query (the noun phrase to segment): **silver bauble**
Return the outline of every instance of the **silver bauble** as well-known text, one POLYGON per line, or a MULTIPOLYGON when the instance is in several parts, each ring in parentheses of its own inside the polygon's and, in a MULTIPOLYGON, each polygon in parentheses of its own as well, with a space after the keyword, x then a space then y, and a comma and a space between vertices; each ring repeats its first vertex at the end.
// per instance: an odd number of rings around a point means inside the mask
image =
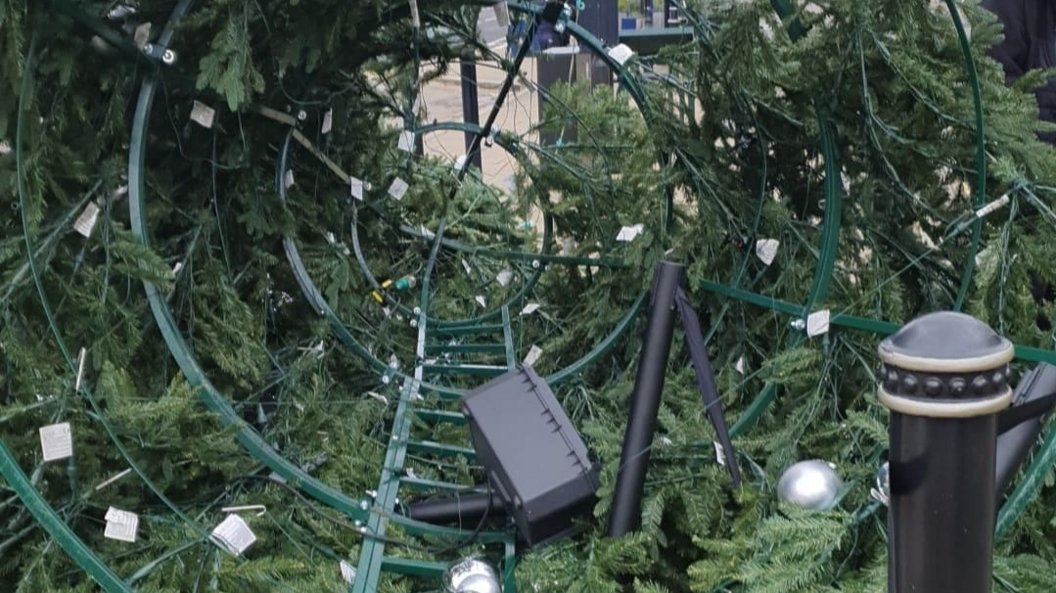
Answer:
POLYGON ((474 559, 465 559, 450 567, 447 571, 444 578, 444 585, 446 593, 502 593, 497 572, 488 563, 474 559))
POLYGON ((783 501, 811 510, 830 510, 835 506, 842 486, 842 481, 836 473, 834 467, 830 464, 820 460, 810 460, 797 463, 787 469, 780 478, 777 489, 778 495, 783 501))

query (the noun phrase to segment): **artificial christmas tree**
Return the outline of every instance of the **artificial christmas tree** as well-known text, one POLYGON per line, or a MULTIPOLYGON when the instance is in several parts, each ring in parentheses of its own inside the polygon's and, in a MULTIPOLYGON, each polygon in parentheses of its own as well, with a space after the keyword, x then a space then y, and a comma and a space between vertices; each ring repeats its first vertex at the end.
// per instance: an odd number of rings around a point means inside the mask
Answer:
MULTIPOLYGON (((475 36, 481 2, 392 0, 211 3, 145 1, 131 4, 0 1, 0 198, 8 215, 0 219, 0 583, 20 591, 159 591, 436 590, 449 564, 478 553, 494 564, 506 591, 884 591, 884 509, 868 495, 887 448, 886 413, 874 399, 877 339, 921 313, 944 309, 970 311, 1017 345, 1016 373, 1053 357, 1051 286, 1056 156, 1036 140, 1035 72, 1007 90, 997 66, 982 56, 1000 30, 973 2, 692 2, 678 7, 694 38, 648 58, 601 46, 572 21, 569 34, 617 73, 619 89, 554 86, 538 122, 518 122, 534 90, 516 51, 495 50, 475 36), (397 503, 481 483, 457 400, 460 394, 531 356, 600 464, 599 504, 583 536, 517 557, 512 531, 501 524, 430 530, 396 512, 397 503), (674 349, 653 444, 640 530, 618 541, 605 536, 651 269, 664 257, 687 264, 690 293, 699 309, 745 485, 732 489, 683 349, 674 349), (481 101, 482 126, 442 120, 429 92, 463 55, 499 75, 493 98, 481 101), (833 511, 808 512, 778 503, 777 476, 796 461, 814 458, 834 462, 848 489, 833 511), (484 151, 508 151, 518 170, 505 191, 481 176, 440 141, 445 131, 474 134, 484 151), (136 543, 106 537, 110 507, 137 515, 136 543), (408 291, 386 289, 384 280, 412 277, 408 291)), ((1050 468, 1056 441, 1048 435, 999 513, 995 570, 1000 586, 1037 592, 1053 590, 1050 468)), ((543 11, 511 2, 511 27, 528 36, 543 11)))

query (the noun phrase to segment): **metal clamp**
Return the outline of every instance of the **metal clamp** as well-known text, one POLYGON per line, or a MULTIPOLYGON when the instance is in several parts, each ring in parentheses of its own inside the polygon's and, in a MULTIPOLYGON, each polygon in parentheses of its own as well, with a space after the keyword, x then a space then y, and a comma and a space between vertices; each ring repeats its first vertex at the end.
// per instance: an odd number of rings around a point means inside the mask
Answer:
POLYGON ((155 61, 159 61, 168 66, 175 64, 177 60, 177 55, 175 51, 156 44, 148 43, 142 47, 143 53, 155 61))

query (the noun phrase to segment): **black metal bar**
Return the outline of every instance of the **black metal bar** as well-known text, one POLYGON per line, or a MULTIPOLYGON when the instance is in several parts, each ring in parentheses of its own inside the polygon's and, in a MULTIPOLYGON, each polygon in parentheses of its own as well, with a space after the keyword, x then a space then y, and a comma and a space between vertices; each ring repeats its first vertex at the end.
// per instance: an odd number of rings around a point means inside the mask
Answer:
POLYGON ((629 416, 612 503, 608 533, 612 537, 620 537, 637 529, 641 522, 641 502, 650 454, 672 341, 676 314, 674 309, 676 293, 684 281, 685 271, 683 266, 662 261, 658 266, 653 281, 647 320, 634 389, 631 395, 629 416))
POLYGON ((684 331, 685 339, 693 365, 698 387, 709 418, 715 430, 717 439, 722 447, 734 487, 740 486, 741 478, 734 448, 724 417, 718 392, 714 379, 714 371, 706 347, 699 320, 683 289, 678 288, 675 300, 684 331))
POLYGON ((473 526, 479 523, 485 515, 491 518, 506 517, 506 512, 502 500, 494 493, 473 493, 411 503, 406 509, 406 515, 412 519, 436 525, 446 525, 457 524, 473 526))
MULTIPOLYGON (((1022 464, 1027 458, 1045 425, 1045 414, 1019 424, 998 436, 996 464, 996 496, 1000 499, 1006 491, 1022 464)), ((1056 367, 1046 364, 1040 364, 1021 379, 1017 386, 1014 401, 1014 406, 1022 406, 1056 392, 1056 367)))
MULTIPOLYGON (((479 98, 477 68, 476 61, 464 57, 460 63, 463 116, 464 122, 473 126, 479 125, 479 98)), ((468 131, 465 134, 465 147, 468 158, 467 166, 472 164, 482 171, 482 156, 480 151, 472 151, 475 134, 468 131)))

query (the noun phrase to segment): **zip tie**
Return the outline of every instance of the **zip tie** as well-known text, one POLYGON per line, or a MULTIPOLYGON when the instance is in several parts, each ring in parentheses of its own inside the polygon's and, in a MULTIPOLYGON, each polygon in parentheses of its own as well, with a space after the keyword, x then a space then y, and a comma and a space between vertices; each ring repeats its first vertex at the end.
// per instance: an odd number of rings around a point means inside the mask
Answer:
POLYGON ((975 216, 977 219, 981 219, 1010 203, 1010 195, 1007 193, 986 205, 975 212, 975 216))
POLYGON ((229 513, 243 511, 258 511, 255 516, 259 517, 264 515, 267 511, 265 505, 245 505, 241 506, 222 507, 220 511, 229 513))
POLYGON ((78 358, 78 368, 74 389, 75 392, 79 392, 81 385, 84 371, 84 367, 86 356, 86 349, 82 347, 79 353, 78 358))
POLYGON ((99 491, 104 488, 110 485, 131 473, 132 470, 130 468, 122 471, 97 485, 94 489, 94 491, 99 491))

